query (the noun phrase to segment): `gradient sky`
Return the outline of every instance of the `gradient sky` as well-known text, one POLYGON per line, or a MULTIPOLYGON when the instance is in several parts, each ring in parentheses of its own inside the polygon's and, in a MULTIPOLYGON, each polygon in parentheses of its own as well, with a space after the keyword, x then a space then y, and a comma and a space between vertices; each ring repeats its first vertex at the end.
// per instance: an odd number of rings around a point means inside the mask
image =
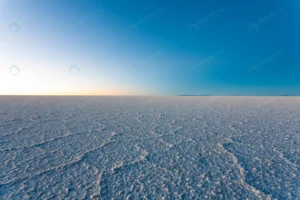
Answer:
POLYGON ((187 0, 183 1, 165 0, 139 1, 135 0, 0 0, 0 94, 31 95, 57 94, 62 95, 169 95, 194 94, 217 95, 300 95, 300 0, 260 0, 244 1, 236 0, 226 1, 222 0, 198 1, 187 0))

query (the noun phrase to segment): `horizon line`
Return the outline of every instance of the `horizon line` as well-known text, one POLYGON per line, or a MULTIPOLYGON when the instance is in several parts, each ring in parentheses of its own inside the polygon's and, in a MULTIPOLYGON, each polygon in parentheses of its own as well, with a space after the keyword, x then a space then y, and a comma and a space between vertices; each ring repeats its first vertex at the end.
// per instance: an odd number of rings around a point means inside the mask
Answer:
POLYGON ((50 96, 57 97, 300 97, 300 95, 73 95, 49 94, 50 95, 46 94, 44 95, 22 94, 10 95, 0 94, 0 97, 9 96, 20 96, 27 97, 31 96, 42 97, 52 97, 50 96))

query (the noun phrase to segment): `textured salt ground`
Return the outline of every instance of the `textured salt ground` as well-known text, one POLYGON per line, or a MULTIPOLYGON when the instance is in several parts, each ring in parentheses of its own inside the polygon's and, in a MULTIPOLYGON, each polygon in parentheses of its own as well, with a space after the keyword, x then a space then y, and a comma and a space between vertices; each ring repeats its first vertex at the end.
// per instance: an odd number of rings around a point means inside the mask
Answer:
POLYGON ((0 97, 0 199, 294 199, 300 199, 300 98, 292 97, 0 97))

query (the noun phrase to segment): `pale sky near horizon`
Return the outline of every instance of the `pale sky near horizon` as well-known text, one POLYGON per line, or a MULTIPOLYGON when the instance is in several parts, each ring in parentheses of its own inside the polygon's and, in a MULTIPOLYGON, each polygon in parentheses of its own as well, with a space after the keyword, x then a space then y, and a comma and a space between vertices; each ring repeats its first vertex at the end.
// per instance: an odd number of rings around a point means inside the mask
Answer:
POLYGON ((131 0, 127 1, 111 0, 23 0, 2 0, 0 6, 0 95, 180 95, 184 94, 211 95, 300 95, 300 63, 299 59, 300 45, 300 2, 295 0, 287 1, 282 0, 272 1, 267 0, 243 2, 236 0, 225 2, 221 0, 203 1, 179 1, 163 0, 145 1, 131 0))

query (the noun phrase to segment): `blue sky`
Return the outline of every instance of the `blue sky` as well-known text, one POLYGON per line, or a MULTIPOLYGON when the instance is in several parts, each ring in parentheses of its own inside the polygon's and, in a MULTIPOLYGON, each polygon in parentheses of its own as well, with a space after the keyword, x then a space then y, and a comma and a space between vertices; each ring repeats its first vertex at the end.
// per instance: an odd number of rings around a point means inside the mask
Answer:
POLYGON ((129 95, 176 95, 185 94, 228 95, 300 95, 300 63, 298 58, 300 54, 300 5, 299 1, 267 0, 261 1, 255 0, 247 2, 235 0, 225 2, 220 0, 202 1, 179 1, 161 0, 147 1, 129 0, 125 1, 115 0, 23 0, 3 0, 0 4, 0 54, 1 58, 0 77, 0 94, 66 94, 129 95))

